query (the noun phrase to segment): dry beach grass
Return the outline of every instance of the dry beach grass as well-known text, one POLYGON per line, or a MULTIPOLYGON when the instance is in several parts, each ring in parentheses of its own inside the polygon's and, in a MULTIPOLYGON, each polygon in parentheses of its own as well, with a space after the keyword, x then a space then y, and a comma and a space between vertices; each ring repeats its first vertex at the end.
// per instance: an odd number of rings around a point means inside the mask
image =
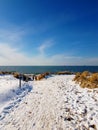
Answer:
POLYGON ((94 88, 98 88, 98 73, 91 73, 87 71, 85 71, 81 73, 78 72, 75 77, 74 80, 75 81, 77 82, 75 83, 79 83, 82 88, 88 88, 93 89, 94 88))

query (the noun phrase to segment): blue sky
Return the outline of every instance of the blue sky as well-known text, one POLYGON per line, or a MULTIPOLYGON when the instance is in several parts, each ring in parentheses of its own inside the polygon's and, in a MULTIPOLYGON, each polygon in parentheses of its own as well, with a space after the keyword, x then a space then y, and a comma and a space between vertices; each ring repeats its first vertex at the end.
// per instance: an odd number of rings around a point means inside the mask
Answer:
POLYGON ((98 0, 0 0, 0 65, 98 65, 98 0))

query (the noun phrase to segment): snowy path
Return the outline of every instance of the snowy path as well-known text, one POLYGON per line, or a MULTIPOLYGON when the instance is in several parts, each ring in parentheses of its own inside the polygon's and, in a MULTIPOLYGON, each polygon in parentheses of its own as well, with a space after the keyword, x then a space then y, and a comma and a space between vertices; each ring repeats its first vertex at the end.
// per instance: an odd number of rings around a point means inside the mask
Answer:
POLYGON ((61 114, 59 113, 61 106, 62 102, 61 102, 60 98, 62 98, 62 90, 60 93, 60 88, 56 86, 58 85, 54 83, 56 82, 50 83, 50 85, 49 87, 49 82, 45 81, 38 81, 34 83, 35 85, 35 90, 27 96, 24 102, 10 114, 7 117, 7 119, 4 119, 7 121, 5 127, 1 129, 12 130, 16 130, 20 129, 25 130, 32 130, 34 129, 39 130, 43 129, 47 130, 52 128, 58 124, 58 120, 59 122, 59 128, 61 123, 59 119, 61 114), (51 84, 53 84, 53 88, 51 85, 51 84), (37 92, 36 90, 37 88, 37 92))
POLYGON ((89 130, 97 130, 98 126, 98 89, 95 91, 91 90, 90 92, 86 89, 80 89, 80 87, 75 85, 72 81, 73 76, 56 76, 49 78, 46 80, 38 81, 34 81, 33 84, 33 91, 29 92, 27 96, 23 98, 18 107, 14 108, 4 119, 0 121, 0 130, 89 130))

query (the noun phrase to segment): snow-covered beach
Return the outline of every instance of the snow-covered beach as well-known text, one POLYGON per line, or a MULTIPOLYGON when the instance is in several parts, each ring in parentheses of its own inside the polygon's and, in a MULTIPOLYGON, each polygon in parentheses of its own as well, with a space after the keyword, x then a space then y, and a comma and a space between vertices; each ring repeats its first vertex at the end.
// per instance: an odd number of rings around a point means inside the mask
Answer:
POLYGON ((52 75, 46 79, 45 79, 38 81, 31 81, 27 82, 27 83, 22 81, 22 87, 20 90, 19 85, 19 80, 10 75, 6 75, 8 76, 0 76, 0 130, 97 130, 98 128, 98 88, 94 89, 81 88, 80 86, 73 81, 74 75, 52 75))

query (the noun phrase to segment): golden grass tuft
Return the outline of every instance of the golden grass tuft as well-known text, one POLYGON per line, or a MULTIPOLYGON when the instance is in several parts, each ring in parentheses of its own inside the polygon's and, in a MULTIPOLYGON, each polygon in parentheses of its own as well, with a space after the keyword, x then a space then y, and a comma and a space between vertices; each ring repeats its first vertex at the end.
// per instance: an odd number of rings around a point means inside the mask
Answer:
POLYGON ((84 71, 81 75, 81 76, 87 78, 85 77, 90 76, 90 73, 88 71, 84 71))
POLYGON ((16 72, 12 75, 16 78, 19 78, 19 74, 20 73, 16 72))
POLYGON ((69 71, 59 71, 58 73, 57 71, 57 75, 66 75, 64 74, 68 75, 71 75, 73 73, 69 71))
POLYGON ((76 73, 76 75, 74 79, 75 82, 81 84, 79 85, 83 88, 90 88, 90 89, 94 88, 98 88, 98 73, 95 73, 91 74, 90 72, 86 71, 82 72, 84 73, 78 73, 80 72, 76 73))
POLYGON ((0 70, 0 75, 2 75, 3 74, 0 70))
POLYGON ((93 73, 91 77, 89 77, 89 81, 93 83, 97 83, 98 81, 98 73, 94 73, 94 75, 93 73))

